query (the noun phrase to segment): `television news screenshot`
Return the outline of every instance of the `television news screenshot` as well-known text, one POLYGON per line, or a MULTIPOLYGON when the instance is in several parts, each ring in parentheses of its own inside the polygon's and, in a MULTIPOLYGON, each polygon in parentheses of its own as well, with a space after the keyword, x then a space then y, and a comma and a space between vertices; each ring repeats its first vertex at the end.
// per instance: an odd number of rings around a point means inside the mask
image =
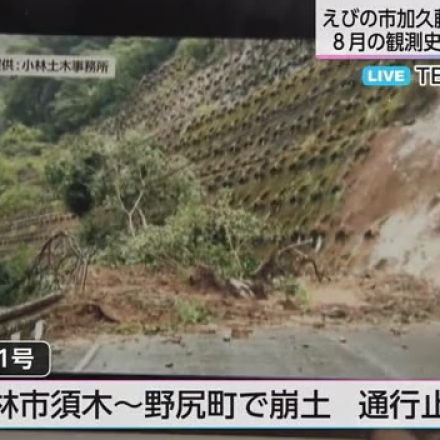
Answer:
MULTIPOLYGON (((20 32, 0 25, 0 439, 84 439, 261 438, 412 440, 440 440, 440 5, 433 0, 315 0, 306 17, 298 12, 298 28, 310 27, 309 35, 278 35, 276 25, 260 33, 260 27, 289 18, 302 3, 288 0, 289 14, 281 8, 268 19, 247 1, 247 13, 258 23, 243 30, 213 34, 160 28, 161 20, 149 18, 141 32, 97 31, 66 31, 61 25, 46 32, 35 20, 20 32)), ((210 2, 202 9, 189 25, 210 27, 204 17, 210 2)), ((214 23, 234 23, 225 8, 214 23)), ((22 13, 30 20, 39 7, 36 1, 22 13)), ((60 8, 37 15, 55 21, 60 8)), ((60 19, 76 15, 68 8, 60 19)), ((133 20, 141 21, 141 14, 132 10, 133 20)), ((180 8, 181 22, 190 13, 180 8)))

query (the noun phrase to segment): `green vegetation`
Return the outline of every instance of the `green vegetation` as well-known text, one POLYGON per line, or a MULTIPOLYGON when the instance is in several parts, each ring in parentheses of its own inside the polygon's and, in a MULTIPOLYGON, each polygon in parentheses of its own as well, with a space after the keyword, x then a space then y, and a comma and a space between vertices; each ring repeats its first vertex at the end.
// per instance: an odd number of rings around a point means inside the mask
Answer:
POLYGON ((219 50, 220 46, 212 39, 201 39, 190 38, 181 40, 177 48, 176 53, 177 55, 187 59, 192 59, 197 62, 202 63, 207 62, 211 58, 213 58, 218 55, 219 50))
POLYGON ((199 265, 205 265, 215 269, 219 273, 224 276, 244 277, 250 275, 256 268, 258 264, 255 253, 256 247, 264 232, 263 223, 254 215, 241 209, 230 207, 225 198, 221 198, 212 204, 206 202, 189 204, 181 207, 175 215, 169 217, 163 226, 152 225, 147 228, 135 239, 130 239, 120 248, 126 251, 126 261, 132 263, 140 260, 147 265, 160 268, 170 266, 187 268, 199 265))
POLYGON ((32 39, 20 48, 20 52, 32 54, 39 53, 50 54, 79 55, 102 54, 115 56, 117 63, 117 77, 113 80, 61 80, 49 78, 37 78, 23 77, 10 80, 4 92, 4 118, 7 124, 19 123, 41 129, 47 139, 55 140, 62 135, 79 129, 96 118, 107 116, 114 113, 133 90, 142 76, 157 67, 174 52, 177 42, 172 39, 148 39, 130 38, 124 39, 116 38, 112 40, 102 39, 95 40, 79 38, 47 37, 48 38, 32 39))
MULTIPOLYGON (((205 265, 224 277, 248 278, 274 242, 290 242, 305 237, 329 237, 344 197, 348 175, 368 152, 368 141, 375 130, 401 117, 405 108, 413 113, 427 102, 426 91, 360 89, 357 85, 359 63, 314 63, 311 48, 286 42, 231 42, 197 39, 170 39, 51 37, 15 38, 11 37, 5 51, 35 54, 113 54, 117 60, 117 76, 111 80, 87 80, 32 78, 0 78, 0 218, 15 216, 29 217, 38 211, 48 212, 57 203, 76 215, 81 246, 94 251, 94 260, 104 264, 144 264, 152 268, 183 270, 205 265), (153 72, 150 76, 137 87, 144 75, 153 72)), ((1 262, 0 285, 9 287, 23 272, 25 263, 17 256, 1 262)), ((295 279, 280 279, 279 289, 305 303, 308 295, 295 279)), ((194 306, 183 306, 181 322, 199 322, 203 314, 194 306)), ((34 233, 24 227, 14 239, 34 233)), ((49 220, 41 236, 53 231, 49 220)), ((2 235, 9 238, 7 226, 2 235)))
POLYGON ((32 128, 24 125, 21 123, 16 123, 9 126, 0 136, 0 154, 11 157, 41 156, 43 152, 49 146, 44 141, 44 136, 42 131, 36 128, 32 128))
POLYGON ((287 299, 293 299, 301 305, 306 306, 309 302, 309 295, 307 291, 299 282, 296 277, 290 276, 283 276, 274 279, 274 287, 284 293, 287 299))
POLYGON ((232 208, 228 194, 219 197, 214 201, 209 201, 187 162, 176 155, 171 161, 159 148, 151 147, 140 139, 134 138, 118 143, 105 142, 95 137, 84 136, 77 139, 78 143, 64 155, 63 159, 49 166, 47 170, 48 179, 70 210, 83 217, 81 236, 85 245, 97 247, 101 260, 121 264, 143 263, 153 268, 174 267, 189 267, 199 264, 206 264, 226 275, 243 276, 256 269, 254 247, 263 234, 263 224, 256 216, 238 208, 232 208))
POLYGON ((201 304, 196 301, 178 300, 176 304, 177 324, 184 326, 199 324, 204 324, 208 322, 211 315, 210 311, 205 307, 201 304))
POLYGON ((95 209, 103 209, 120 219, 122 227, 134 237, 148 224, 160 224, 182 204, 200 196, 200 190, 197 186, 194 176, 188 164, 181 158, 176 157, 171 161, 162 151, 147 144, 138 137, 119 143, 92 135, 84 135, 68 141, 74 142, 69 150, 65 150, 61 159, 48 165, 47 170, 48 180, 71 211, 80 216, 92 216, 95 209))
POLYGON ((51 146, 43 141, 43 136, 40 130, 27 127, 18 123, 11 126, 0 135, 0 217, 6 217, 15 216, 22 212, 28 212, 46 205, 50 202, 50 196, 44 188, 44 170, 45 156, 51 151, 51 146))
MULTIPOLYGON (((95 122, 117 114, 133 93, 142 77, 160 66, 175 53, 180 60, 204 64, 218 55, 220 46, 209 40, 191 40, 124 38, 40 37, 12 38, 0 42, 3 51, 12 53, 81 55, 102 54, 116 56, 118 73, 114 80, 82 80, 26 77, 0 78, 0 218, 25 217, 51 210, 59 201, 82 220, 79 232, 82 245, 96 250, 101 261, 122 263, 141 262, 156 268, 206 263, 226 272, 241 273, 252 267, 251 252, 246 247, 251 241, 244 225, 255 225, 253 217, 220 205, 210 208, 208 199, 186 160, 177 156, 170 158, 159 146, 147 144, 139 138, 132 138, 120 143, 99 134, 92 128, 95 122), (190 242, 180 233, 193 237, 190 242)), ((26 286, 25 292, 15 288, 25 274, 35 249, 27 245, 18 251, 2 255, 0 262, 0 305, 12 304, 32 294, 32 286, 26 286)), ((182 321, 198 321, 197 313, 182 310, 182 321)), ((12 234, 32 234, 34 229, 23 229, 12 234)))
POLYGON ((0 153, 0 217, 8 217, 15 216, 22 212, 28 212, 34 209, 39 209, 43 206, 50 204, 50 194, 43 190, 41 185, 44 180, 44 161, 38 157, 33 158, 29 156, 23 157, 19 156, 14 158, 5 156, 0 153))
MULTIPOLYGON (((19 77, 15 78, 0 78, 0 218, 13 216, 29 212, 35 209, 49 208, 53 201, 53 194, 49 191, 45 181, 44 170, 46 163, 56 163, 63 151, 80 142, 74 140, 77 133, 96 119, 105 117, 118 111, 121 104, 131 93, 142 76, 157 67, 172 54, 177 45, 177 41, 170 39, 108 38, 52 37, 6 37, 0 41, 3 51, 13 53, 82 55, 97 54, 115 55, 117 62, 117 77, 113 80, 63 80, 48 78, 19 77)), ((86 195, 72 184, 70 200, 86 195)), ((79 181, 91 169, 88 167, 80 172, 79 181)), ((75 202, 83 206, 87 204, 86 199, 75 202)))
POLYGON ((47 200, 39 188, 31 185, 17 183, 14 187, 9 188, 3 192, 0 196, 1 213, 7 217, 13 217, 18 216, 23 212, 32 212, 33 209, 41 208, 46 205, 47 200))
POLYGON ((33 286, 29 285, 25 286, 25 289, 20 289, 23 278, 32 258, 29 248, 21 247, 6 258, 0 261, 0 306, 11 306, 18 303, 23 299, 30 295, 33 291, 33 286))

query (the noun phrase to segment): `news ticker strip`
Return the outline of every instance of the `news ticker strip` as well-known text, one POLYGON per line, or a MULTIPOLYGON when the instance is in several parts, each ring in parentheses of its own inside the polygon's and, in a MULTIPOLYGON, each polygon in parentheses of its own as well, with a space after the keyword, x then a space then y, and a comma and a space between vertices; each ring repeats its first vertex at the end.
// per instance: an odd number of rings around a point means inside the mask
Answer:
POLYGON ((322 59, 440 59, 440 4, 435 0, 377 0, 370 0, 364 3, 357 0, 316 0, 316 57, 322 59))
POLYGON ((0 428, 67 429, 290 429, 395 429, 438 428, 440 420, 440 381, 418 381, 318 380, 144 380, 123 381, 113 380, 47 380, 34 381, 16 380, 0 381, 0 428))
POLYGON ((0 378, 6 377, 9 378, 13 377, 34 378, 43 378, 49 375, 51 370, 51 349, 48 343, 43 341, 0 341, 0 378))

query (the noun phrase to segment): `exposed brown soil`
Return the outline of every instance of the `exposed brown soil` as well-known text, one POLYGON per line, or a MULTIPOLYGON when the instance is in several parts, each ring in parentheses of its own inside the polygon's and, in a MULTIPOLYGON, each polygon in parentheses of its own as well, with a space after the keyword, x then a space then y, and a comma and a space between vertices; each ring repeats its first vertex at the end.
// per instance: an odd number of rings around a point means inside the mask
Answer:
POLYGON ((62 339, 74 336, 91 336, 99 334, 144 334, 219 333, 235 338, 246 337, 254 328, 299 322, 321 326, 362 322, 373 323, 383 322, 403 325, 415 321, 440 318, 440 293, 430 283, 418 281, 408 276, 386 276, 377 272, 363 277, 347 277, 323 283, 307 280, 303 283, 309 295, 306 303, 280 292, 273 292, 268 299, 241 299, 230 297, 227 293, 207 288, 196 288, 173 274, 151 273, 140 266, 120 269, 92 268, 85 293, 77 296, 70 295, 57 307, 49 318, 48 338, 53 339, 62 339))
POLYGON ((353 181, 349 184, 342 215, 344 224, 349 228, 356 231, 365 231, 376 221, 406 203, 410 198, 405 190, 404 182, 401 176, 393 170, 393 164, 390 159, 394 150, 401 140, 402 132, 400 128, 391 128, 378 134, 370 143, 370 152, 366 160, 353 171, 353 181))
POLYGON ((435 320, 440 318, 440 289, 428 281, 420 280, 405 274, 397 275, 390 275, 374 272, 361 277, 347 277, 333 283, 328 287, 328 293, 335 290, 335 297, 343 300, 339 302, 318 304, 310 310, 315 314, 319 311, 324 318, 337 319, 347 322, 359 323, 364 322, 376 324, 381 323, 386 323, 403 325, 431 319, 435 320), (352 300, 347 300, 348 292, 352 292, 352 300))
POLYGON ((368 140, 369 154, 362 160, 358 161, 345 177, 345 187, 344 200, 331 234, 333 239, 328 241, 322 257, 333 271, 351 273, 364 270, 378 264, 385 265, 395 273, 404 272, 421 278, 426 277, 438 281, 435 267, 438 260, 438 248, 432 243, 439 238, 434 224, 436 212, 432 212, 438 199, 438 178, 440 167, 440 160, 438 144, 440 137, 436 122, 440 108, 437 96, 427 111, 409 125, 396 125, 380 130, 368 140))
POLYGON ((102 268, 92 268, 88 281, 86 291, 80 296, 69 295, 65 302, 58 307, 50 318, 49 335, 62 338, 74 335, 105 333, 173 333, 177 331, 212 331, 216 323, 238 330, 252 326, 258 326, 278 322, 289 317, 291 311, 285 309, 282 303, 283 296, 276 295, 265 301, 227 297, 224 293, 208 288, 196 288, 173 274, 152 273, 140 267, 114 269, 102 268), (192 317, 195 312, 201 317, 192 317))

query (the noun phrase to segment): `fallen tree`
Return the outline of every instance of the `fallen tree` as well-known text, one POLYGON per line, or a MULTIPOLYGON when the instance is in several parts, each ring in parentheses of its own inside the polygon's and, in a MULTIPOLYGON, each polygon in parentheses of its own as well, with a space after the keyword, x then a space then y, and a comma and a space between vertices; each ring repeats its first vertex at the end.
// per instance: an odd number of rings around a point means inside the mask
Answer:
POLYGON ((273 279, 282 272, 281 267, 281 259, 289 254, 294 257, 294 261, 291 266, 292 273, 299 274, 299 266, 303 267, 309 263, 313 268, 316 277, 319 282, 323 282, 325 277, 322 271, 319 270, 318 265, 314 258, 306 253, 299 250, 298 248, 307 246, 313 243, 311 239, 303 242, 292 244, 280 249, 274 250, 259 266, 249 279, 225 278, 220 277, 213 269, 205 265, 198 265, 193 271, 189 278, 190 283, 199 287, 217 290, 225 292, 235 297, 248 298, 266 298, 273 287, 273 279))
POLYGON ((282 257, 288 254, 293 254, 298 258, 292 265, 292 269, 296 274, 299 270, 299 267, 294 267, 295 263, 298 265, 312 264, 314 272, 319 282, 323 282, 323 275, 318 268, 318 266, 314 258, 298 249, 312 244, 314 240, 309 240, 289 245, 281 249, 274 250, 260 265, 253 275, 253 278, 265 282, 270 282, 280 269, 280 261, 282 257))

